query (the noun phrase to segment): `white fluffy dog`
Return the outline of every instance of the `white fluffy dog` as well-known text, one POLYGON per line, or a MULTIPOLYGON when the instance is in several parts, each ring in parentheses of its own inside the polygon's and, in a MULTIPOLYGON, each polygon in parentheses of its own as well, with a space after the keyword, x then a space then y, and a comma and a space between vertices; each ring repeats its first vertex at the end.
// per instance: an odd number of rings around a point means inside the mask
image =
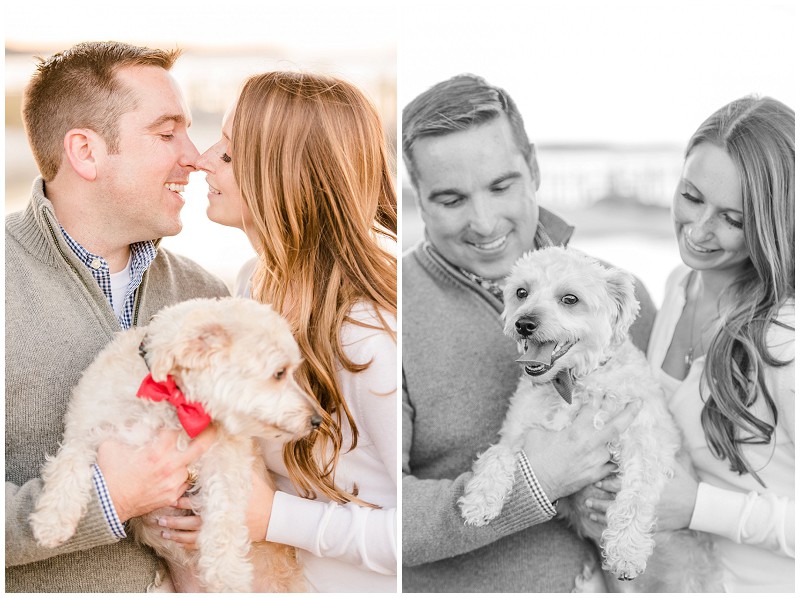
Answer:
MULTIPOLYGON (((523 373, 500 432, 500 441, 480 456, 473 468, 474 474, 459 502, 463 516, 469 525, 484 525, 498 516, 514 482, 515 462, 526 432, 534 426, 557 431, 571 424, 579 409, 586 403, 599 410, 594 423, 598 429, 630 401, 641 400, 644 405, 631 426, 621 435, 619 443, 608 448, 619 469, 622 488, 607 513, 608 526, 602 533, 603 566, 620 580, 638 580, 621 585, 625 591, 707 591, 719 589, 711 544, 707 536, 687 531, 654 534, 656 506, 666 481, 672 476, 681 435, 667 411, 661 387, 652 376, 643 353, 635 348, 626 334, 638 312, 632 276, 622 271, 606 267, 577 250, 554 247, 530 252, 518 260, 505 284, 504 332, 519 342, 523 373)), ((572 497, 559 500, 558 511, 584 536, 595 526, 572 497)))
MULTIPOLYGON (((292 375, 302 358, 286 321, 268 306, 247 299, 193 299, 161 310, 148 325, 121 332, 94 360, 75 387, 65 421, 65 435, 57 456, 49 458, 42 471, 43 489, 30 521, 35 539, 45 547, 58 547, 72 536, 88 504, 92 490, 92 464, 96 462, 97 447, 108 438, 139 447, 147 443, 160 428, 182 429, 175 407, 167 401, 136 397, 144 378, 150 377, 156 383, 173 381, 190 402, 200 405, 219 428, 215 442, 193 466, 198 477, 192 496, 193 509, 204 516, 196 551, 186 551, 177 544, 163 540, 158 531, 144 526, 140 518, 129 523, 137 539, 151 546, 179 570, 197 571, 203 588, 209 591, 295 591, 303 589, 302 574, 292 547, 264 542, 251 545, 245 519, 253 472, 264 466, 255 461, 253 437, 274 438, 286 441, 310 434, 320 423, 319 407, 299 388, 292 375)), ((190 438, 184 430, 178 445, 185 448, 190 438)))

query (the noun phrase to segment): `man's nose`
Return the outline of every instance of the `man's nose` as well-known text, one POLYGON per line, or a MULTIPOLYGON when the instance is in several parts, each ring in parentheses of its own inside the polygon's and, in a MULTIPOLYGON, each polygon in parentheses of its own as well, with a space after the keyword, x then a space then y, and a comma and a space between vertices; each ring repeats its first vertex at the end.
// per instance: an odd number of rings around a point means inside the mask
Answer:
POLYGON ((483 235, 489 235, 495 230, 496 218, 493 208, 490 202, 485 199, 480 197, 475 197, 472 203, 472 210, 470 216, 470 228, 477 233, 483 235))
POLYGON ((193 143, 187 136, 182 146, 182 151, 179 160, 180 166, 197 170, 198 168, 198 162, 201 156, 195 145, 193 143))

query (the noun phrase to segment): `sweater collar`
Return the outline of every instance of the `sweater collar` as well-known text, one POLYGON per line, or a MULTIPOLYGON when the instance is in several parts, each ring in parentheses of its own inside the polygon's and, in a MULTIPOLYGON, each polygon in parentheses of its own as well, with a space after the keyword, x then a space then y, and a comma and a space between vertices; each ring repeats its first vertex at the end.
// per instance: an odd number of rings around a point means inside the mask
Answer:
POLYGON ((51 266, 56 265, 59 252, 66 260, 73 261, 70 257, 74 255, 59 231, 60 226, 56 217, 52 203, 44 194, 44 182, 40 175, 34 180, 31 192, 30 200, 24 210, 10 215, 6 219, 7 232, 16 239, 32 255, 41 261, 51 266))
MULTIPOLYGON (((59 253, 74 265, 81 263, 60 232, 60 224, 56 216, 52 202, 45 196, 45 183, 42 177, 38 176, 34 181, 29 202, 23 211, 10 215, 6 220, 7 231, 15 238, 33 255, 38 259, 47 264, 56 265, 59 253)), ((160 244, 161 238, 151 241, 157 249, 160 244)))

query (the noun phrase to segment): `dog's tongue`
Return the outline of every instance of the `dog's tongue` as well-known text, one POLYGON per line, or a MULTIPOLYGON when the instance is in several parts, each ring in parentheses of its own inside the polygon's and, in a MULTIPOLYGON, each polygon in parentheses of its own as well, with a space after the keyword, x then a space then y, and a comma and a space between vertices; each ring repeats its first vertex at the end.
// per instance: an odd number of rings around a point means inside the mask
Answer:
POLYGON ((527 343, 525 354, 516 360, 519 363, 530 365, 541 364, 548 366, 552 365, 552 355, 556 346, 556 341, 545 343, 527 343))

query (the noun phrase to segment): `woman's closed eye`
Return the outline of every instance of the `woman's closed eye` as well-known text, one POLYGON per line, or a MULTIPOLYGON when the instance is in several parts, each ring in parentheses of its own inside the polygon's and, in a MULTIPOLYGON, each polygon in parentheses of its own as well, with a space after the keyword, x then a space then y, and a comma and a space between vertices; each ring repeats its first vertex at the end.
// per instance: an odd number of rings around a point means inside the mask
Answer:
POLYGON ((683 197, 688 201, 689 201, 693 203, 702 203, 702 200, 698 198, 693 196, 687 192, 685 192, 681 193, 682 198, 683 197))
POLYGON ((723 214, 723 219, 731 226, 738 229, 743 229, 743 221, 738 220, 729 214, 723 214))

